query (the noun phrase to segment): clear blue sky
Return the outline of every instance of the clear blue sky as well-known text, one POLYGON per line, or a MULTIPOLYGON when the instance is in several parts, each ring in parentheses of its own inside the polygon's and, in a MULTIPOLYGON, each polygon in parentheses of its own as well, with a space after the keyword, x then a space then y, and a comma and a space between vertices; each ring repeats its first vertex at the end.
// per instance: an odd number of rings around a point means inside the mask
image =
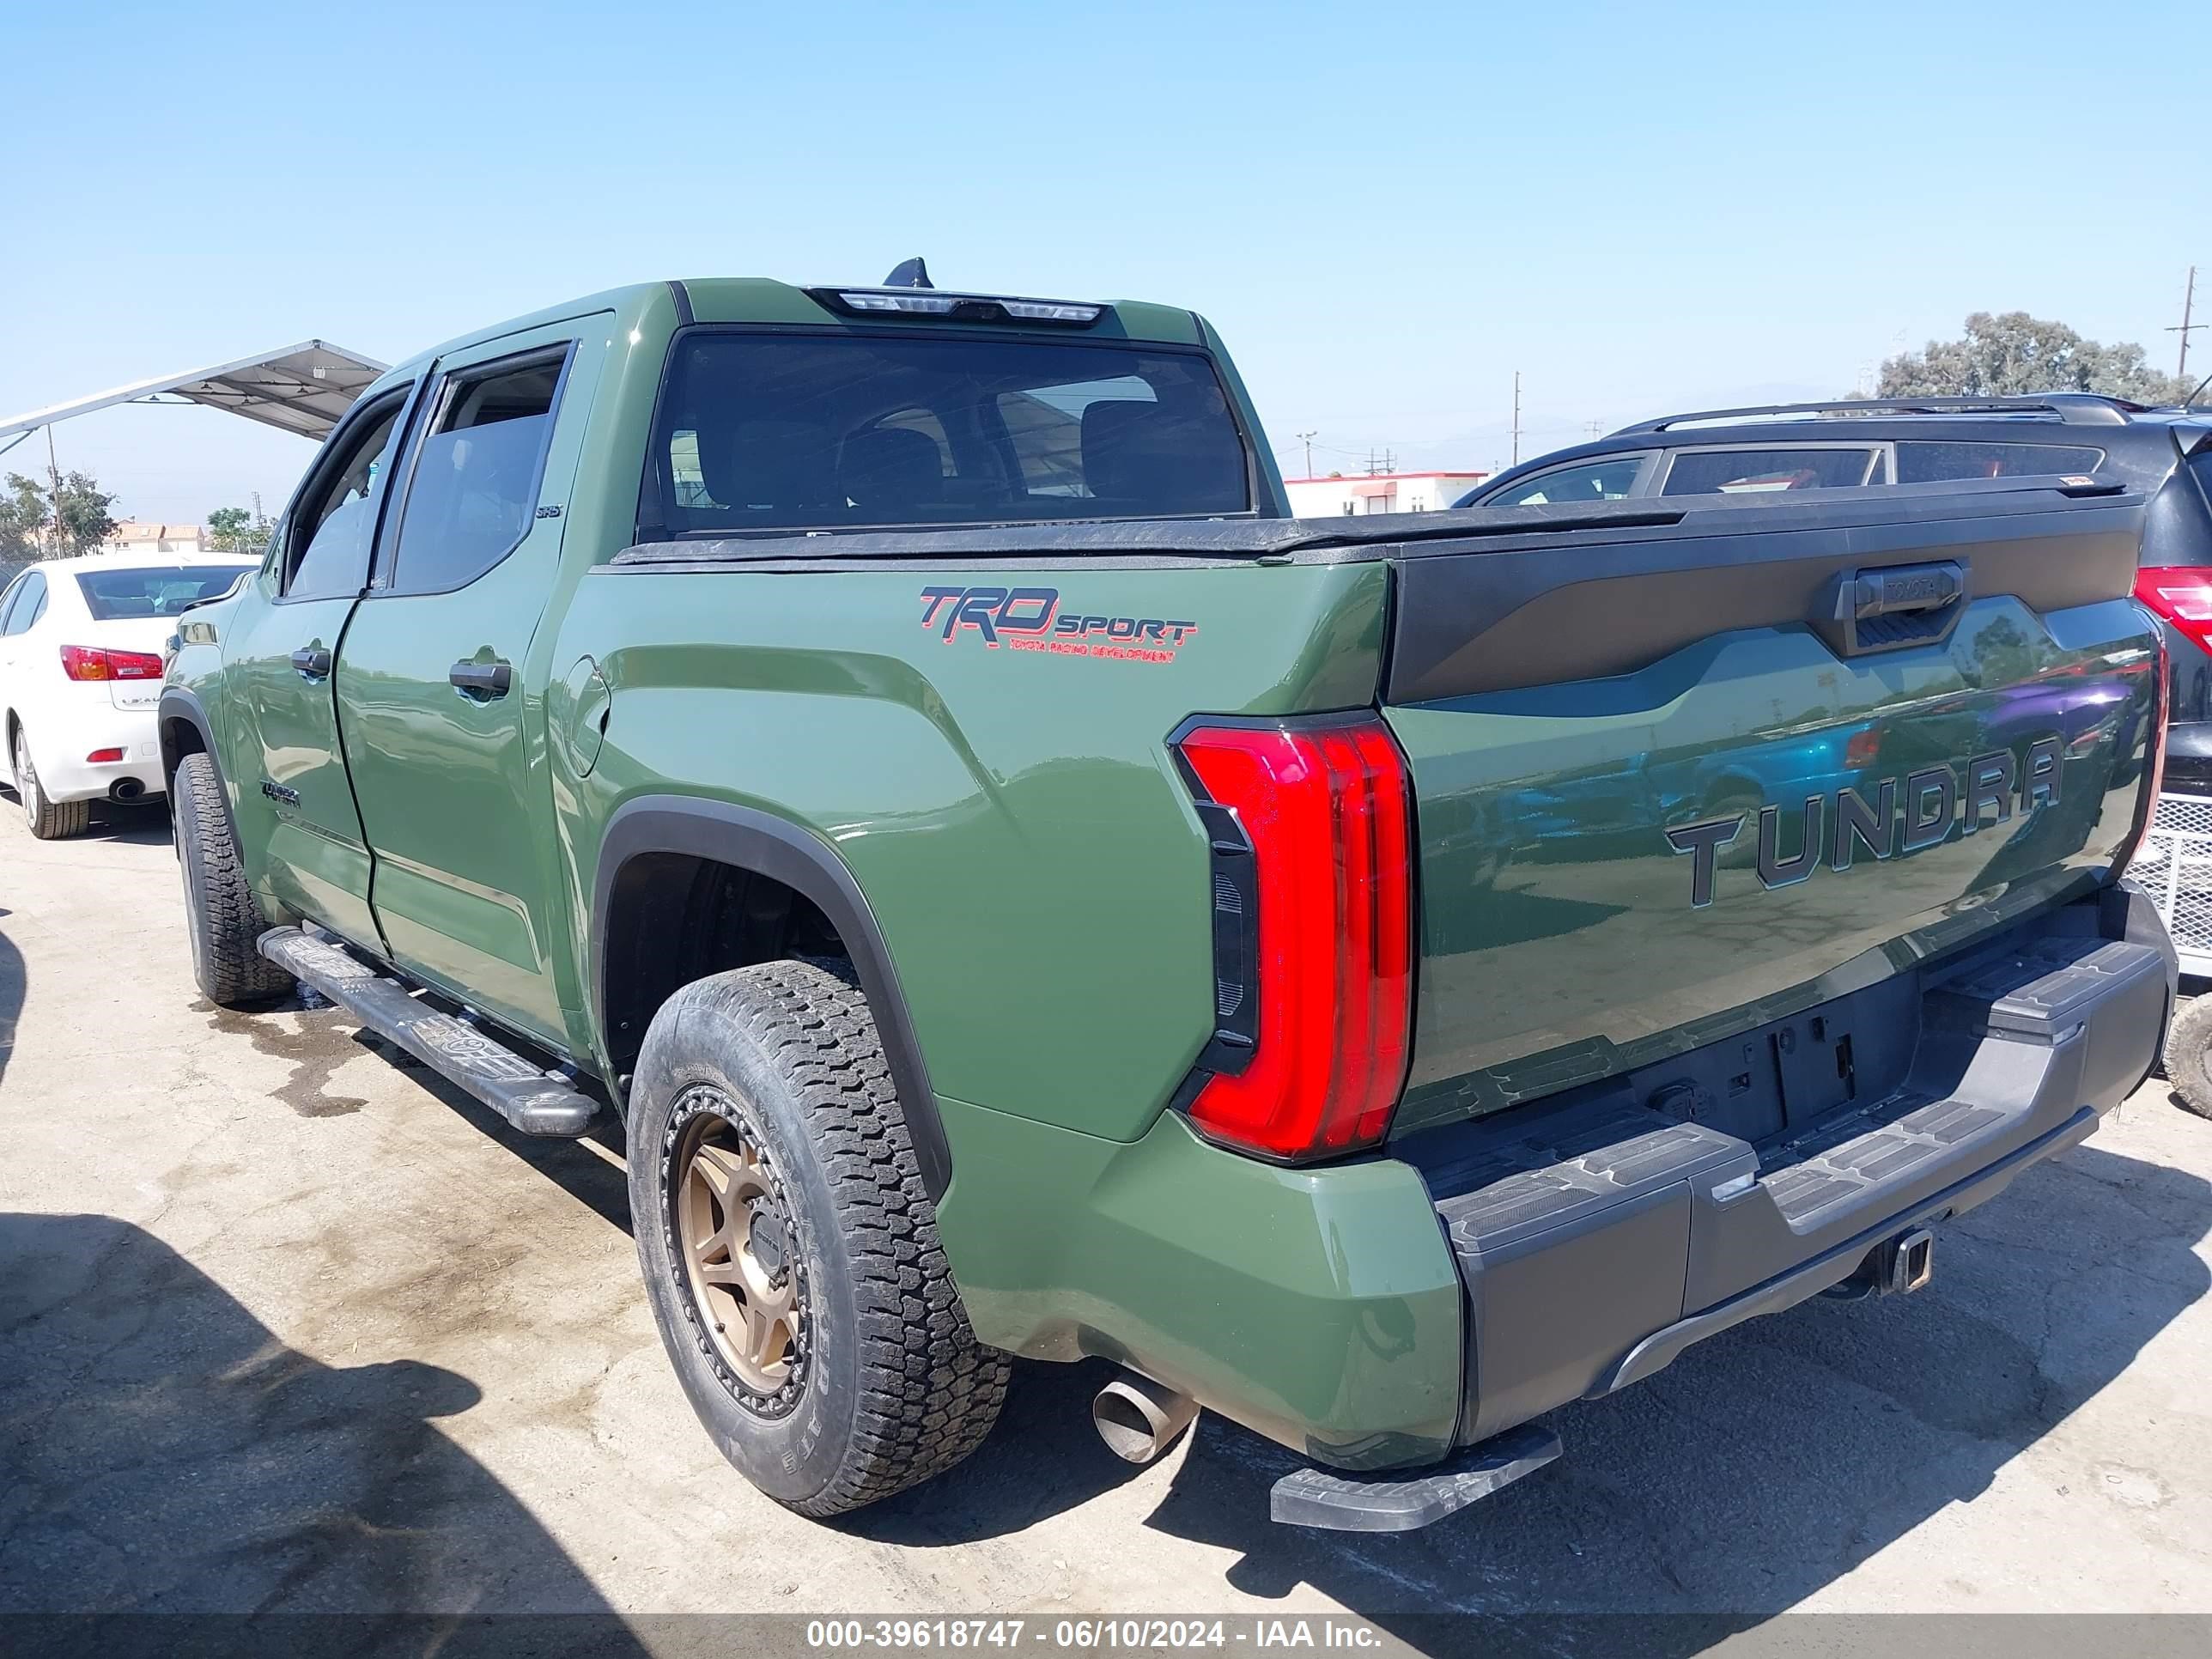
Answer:
MULTIPOLYGON (((918 252, 942 284, 1078 298, 1145 297, 1194 307, 1221 327, 1292 471, 1298 430, 1319 428, 1319 471, 1389 446, 1403 465, 1487 467, 1505 459, 1512 372, 1523 374, 1527 453, 1668 407, 1842 392, 1881 356, 1956 328, 1969 310, 2024 308, 2171 360, 2185 266, 2212 267, 2212 172, 2203 147, 2212 34, 2201 3, 1759 5, 1091 3, 856 0, 785 7, 143 5, 15 0, 0 10, 9 234, 0 265, 0 414, 314 335, 391 361, 470 327, 627 280, 722 273, 871 282, 918 252)), ((61 464, 94 471, 132 516, 190 520, 259 489, 273 510, 308 458, 306 443, 199 410, 125 409, 62 426, 61 464)), ((0 465, 46 457, 37 439, 0 465)))

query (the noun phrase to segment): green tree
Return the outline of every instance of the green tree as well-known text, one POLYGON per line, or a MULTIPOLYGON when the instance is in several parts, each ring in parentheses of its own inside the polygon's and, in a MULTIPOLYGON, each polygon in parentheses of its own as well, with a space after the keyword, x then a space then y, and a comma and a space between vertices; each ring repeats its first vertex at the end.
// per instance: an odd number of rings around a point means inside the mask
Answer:
POLYGON ((245 507, 229 507, 210 510, 206 520, 210 546, 216 551, 236 554, 259 552, 268 543, 269 525, 245 507))
POLYGON ((45 492, 28 478, 13 473, 8 475, 6 493, 0 495, 0 561, 11 563, 26 562, 40 557, 44 550, 44 528, 46 522, 45 492))
POLYGON ((64 475, 57 491, 19 473, 7 475, 5 497, 0 497, 0 556, 38 557, 76 555, 94 550, 105 543, 116 526, 107 510, 117 496, 100 489, 94 478, 82 471, 64 475))
POLYGON ((1999 314, 1974 313, 1966 319, 1964 338, 1928 343, 1925 349, 1884 362, 1876 395, 1886 398, 1935 396, 2002 397, 2061 391, 2094 392, 2155 405, 2181 403, 2191 389, 2186 382, 2150 367, 2140 345, 2123 343, 2108 345, 2087 339, 2063 324, 2035 319, 2021 311, 1999 314))

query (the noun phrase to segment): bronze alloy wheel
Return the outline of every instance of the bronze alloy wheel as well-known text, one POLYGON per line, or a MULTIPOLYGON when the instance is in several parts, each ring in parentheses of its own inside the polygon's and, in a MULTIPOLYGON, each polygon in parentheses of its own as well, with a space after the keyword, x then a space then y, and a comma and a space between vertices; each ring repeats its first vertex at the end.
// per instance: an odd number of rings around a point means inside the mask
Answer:
POLYGON ((781 1198, 776 1174, 734 1104, 714 1089, 696 1087, 695 1113, 684 1127, 670 1166, 674 1188, 672 1217, 678 1255, 705 1340, 749 1406, 771 1412, 789 1407, 798 1389, 805 1312, 794 1232, 781 1198))

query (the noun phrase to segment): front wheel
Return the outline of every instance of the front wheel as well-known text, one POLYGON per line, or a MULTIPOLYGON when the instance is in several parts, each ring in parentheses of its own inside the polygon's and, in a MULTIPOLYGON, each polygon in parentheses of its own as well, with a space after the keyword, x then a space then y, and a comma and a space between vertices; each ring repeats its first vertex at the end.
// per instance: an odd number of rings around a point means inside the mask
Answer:
POLYGON ((14 737, 12 760, 15 786, 30 832, 36 839, 47 840, 70 837, 83 833, 89 823, 89 801, 82 800, 63 803, 52 802, 46 795, 33 763, 26 730, 19 726, 14 737))
POLYGON ((695 1410, 723 1455, 761 1491, 800 1513, 821 1518, 859 1509, 951 1468, 980 1445, 997 1416, 1008 1382, 1008 1359, 976 1341, 957 1294, 866 998, 847 977, 814 963, 784 959, 714 975, 681 989, 657 1013, 644 1039, 629 1100, 629 1188, 641 1265, 662 1340, 695 1410))

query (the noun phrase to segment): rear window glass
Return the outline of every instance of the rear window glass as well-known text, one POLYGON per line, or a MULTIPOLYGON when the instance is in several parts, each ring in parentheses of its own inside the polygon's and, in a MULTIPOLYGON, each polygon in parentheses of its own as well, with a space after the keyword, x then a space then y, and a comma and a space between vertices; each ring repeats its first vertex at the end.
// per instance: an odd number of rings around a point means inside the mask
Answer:
POLYGON ((649 486, 641 537, 883 526, 959 526, 1042 520, 1215 516, 1251 510, 1247 452, 1213 366, 1201 356, 1117 346, 958 338, 712 335, 691 336, 677 350, 653 446, 659 525, 649 486))
POLYGON ((1895 445, 1898 483, 1905 483, 2042 474, 2086 474, 2094 472, 2104 458, 2102 450, 2092 447, 2002 442, 1903 441, 1895 445))
POLYGON ((242 566, 179 566, 105 570, 77 574, 76 578, 94 620, 101 621, 173 616, 190 605, 219 596, 248 571, 249 567, 242 566))
POLYGON ((1876 453, 1860 448, 1777 448, 1763 450, 1681 452, 1675 456, 1661 493, 1667 495, 1778 492, 1802 489, 1852 487, 1865 484, 1876 453))

